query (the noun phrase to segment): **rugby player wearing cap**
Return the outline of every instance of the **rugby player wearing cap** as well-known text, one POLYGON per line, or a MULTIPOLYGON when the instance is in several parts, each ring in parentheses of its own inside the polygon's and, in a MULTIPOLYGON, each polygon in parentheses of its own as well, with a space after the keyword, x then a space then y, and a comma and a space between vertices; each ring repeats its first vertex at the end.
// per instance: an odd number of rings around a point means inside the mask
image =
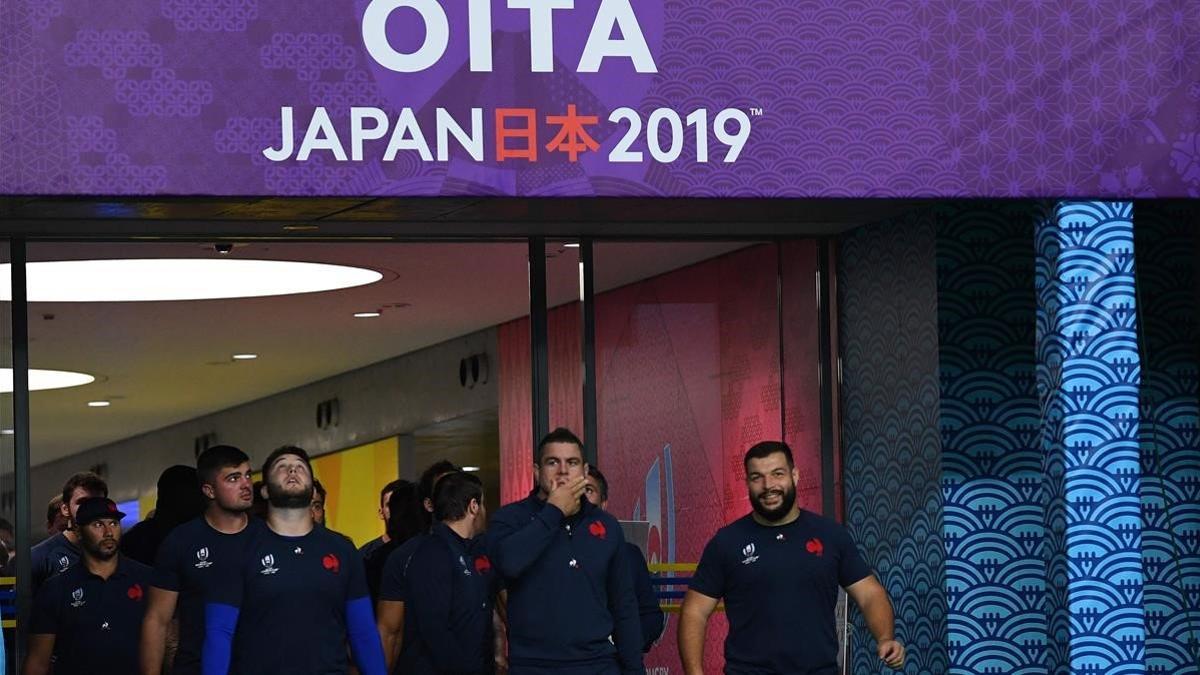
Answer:
POLYGON ((481 675, 494 672, 493 609, 498 587, 482 542, 477 538, 485 529, 486 517, 481 480, 470 473, 454 472, 438 481, 433 497, 435 524, 430 534, 421 536, 409 562, 407 574, 420 582, 411 584, 406 605, 413 638, 404 650, 400 665, 401 672, 416 675, 451 673, 462 675, 481 675))
POLYGON ((205 675, 225 675, 231 671, 242 675, 344 673, 348 669, 347 641, 361 675, 386 675, 383 654, 375 624, 361 559, 352 543, 341 534, 314 524, 310 507, 313 494, 313 476, 308 454, 301 448, 285 445, 270 454, 262 467, 268 506, 266 526, 252 541, 242 571, 214 589, 206 605, 202 671, 205 675))
POLYGON ((138 671, 138 642, 145 606, 144 597, 152 575, 151 568, 118 553, 123 513, 106 497, 93 497, 81 500, 72 516, 82 551, 81 562, 47 580, 37 594, 31 618, 29 648, 23 671, 24 675, 133 675, 138 671))
POLYGON ((97 497, 107 497, 108 492, 106 482, 93 472, 81 472, 70 477, 64 485, 59 506, 61 515, 67 520, 67 529, 52 536, 33 547, 31 551, 31 561, 33 588, 35 592, 46 579, 69 568, 80 560, 79 535, 75 528, 74 516, 81 503, 87 499, 97 497))
POLYGON ((832 675, 837 672, 835 614, 839 585, 857 603, 876 642, 879 657, 889 668, 902 668, 905 648, 894 637, 894 613, 886 591, 873 575, 844 528, 836 522, 799 508, 796 503, 796 484, 798 477, 788 445, 773 441, 756 444, 745 453, 744 466, 752 513, 719 530, 706 546, 682 605, 678 637, 681 660, 687 675, 704 675, 702 659, 707 620, 723 597, 730 628, 725 643, 726 675, 777 673, 804 675, 832 675))
POLYGON ((217 445, 204 450, 197 459, 197 471, 201 491, 208 502, 203 515, 173 529, 159 548, 142 631, 141 652, 141 671, 143 675, 159 675, 163 670, 167 638, 177 607, 179 611, 178 645, 170 672, 174 675, 199 675, 201 668, 201 649, 203 644, 205 603, 213 589, 242 571, 247 547, 264 523, 248 516, 252 501, 252 472, 248 456, 239 449, 228 445, 217 445))
POLYGON ((508 594, 507 609, 510 674, 515 675, 554 673, 558 675, 608 675, 618 673, 643 673, 640 624, 622 532, 617 520, 585 499, 586 473, 582 442, 568 430, 559 427, 539 442, 535 472, 536 487, 529 497, 499 509, 489 525, 487 543, 493 567, 501 573, 508 594))
MULTIPOLYGON (((665 614, 661 608, 654 590, 646 560, 640 548, 631 542, 625 542, 625 556, 628 562, 637 600, 642 639, 642 652, 647 653, 662 636, 666 628, 665 614)), ((588 465, 585 494, 589 502, 607 511, 609 491, 607 480, 602 472, 593 465, 588 465)))

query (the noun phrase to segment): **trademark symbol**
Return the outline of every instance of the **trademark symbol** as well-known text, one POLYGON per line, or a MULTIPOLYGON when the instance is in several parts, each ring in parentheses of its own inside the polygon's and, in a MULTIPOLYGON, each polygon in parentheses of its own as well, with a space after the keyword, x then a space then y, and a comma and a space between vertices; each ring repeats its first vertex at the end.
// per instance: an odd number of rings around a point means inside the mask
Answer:
POLYGON ((749 114, 752 116, 763 116, 763 109, 760 107, 749 107, 749 114))

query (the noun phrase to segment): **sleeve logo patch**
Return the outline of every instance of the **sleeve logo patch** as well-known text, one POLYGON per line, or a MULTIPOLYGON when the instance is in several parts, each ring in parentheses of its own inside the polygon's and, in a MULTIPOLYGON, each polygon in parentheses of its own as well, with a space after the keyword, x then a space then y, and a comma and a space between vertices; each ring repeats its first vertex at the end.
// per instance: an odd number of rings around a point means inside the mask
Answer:
POLYGON ((325 555, 322 559, 322 564, 325 569, 335 574, 337 574, 340 570, 340 561, 336 555, 331 553, 325 555))
POLYGON ((605 539, 607 531, 605 525, 600 521, 593 521, 588 528, 589 532, 594 536, 601 539, 605 539))
POLYGON ((813 538, 806 541, 806 550, 810 553, 818 557, 823 555, 823 544, 820 539, 813 538))

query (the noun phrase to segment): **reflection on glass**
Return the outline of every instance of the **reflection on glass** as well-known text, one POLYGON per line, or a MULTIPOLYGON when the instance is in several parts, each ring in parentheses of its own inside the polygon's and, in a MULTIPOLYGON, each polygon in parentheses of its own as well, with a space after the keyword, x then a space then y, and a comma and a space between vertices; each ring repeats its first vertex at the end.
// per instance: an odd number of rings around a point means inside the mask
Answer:
MULTIPOLYGON (((152 302, 30 302, 30 361, 34 367, 88 373, 95 381, 34 395, 31 409, 33 510, 37 523, 35 540, 43 536, 46 501, 72 472, 92 469, 106 478, 111 496, 144 521, 157 507, 156 483, 161 472, 172 464, 190 464, 203 448, 226 443, 244 448, 256 469, 272 448, 293 443, 310 451, 315 472, 326 490, 325 523, 362 543, 381 534, 380 489, 396 478, 415 480, 437 455, 478 467, 489 500, 496 504, 506 480, 518 486, 529 482, 528 440, 519 466, 502 467, 499 438, 518 437, 530 418, 530 397, 501 397, 503 379, 514 375, 528 382, 528 367, 512 371, 497 346, 503 326, 528 315, 527 246, 524 241, 481 243, 241 243, 220 249, 210 245, 164 242, 60 242, 31 244, 28 259, 37 265, 77 260, 135 271, 124 259, 221 264, 201 279, 210 291, 234 279, 223 270, 242 262, 304 263, 308 270, 367 270, 353 287, 291 295, 152 302)), ((159 291, 167 280, 139 272, 146 291, 159 291)), ((11 483, 11 437, 3 436, 5 477, 11 483)), ((304 291, 326 281, 308 273, 304 291)))
POLYGON ((582 439, 586 437, 586 431, 583 427, 583 386, 582 325, 582 290, 580 248, 576 242, 564 241, 547 242, 546 254, 547 290, 547 338, 549 373, 549 428, 567 427, 582 439))
MULTIPOLYGON (((792 446, 801 476, 797 497, 802 507, 821 510, 819 396, 816 373, 815 248, 811 242, 764 244, 749 242, 598 243, 595 252, 599 462, 610 483, 609 509, 619 518, 648 522, 647 557, 652 565, 697 563, 704 545, 719 527, 749 512, 742 463, 743 452, 755 442, 784 438, 792 446), (781 331, 780 313, 788 319, 781 331)), ((673 648, 659 646, 647 658, 647 664, 674 670, 681 668, 673 648)), ((706 659, 709 664, 720 664, 720 641, 711 641, 706 659)), ((676 638, 668 634, 660 644, 671 646, 676 638)))

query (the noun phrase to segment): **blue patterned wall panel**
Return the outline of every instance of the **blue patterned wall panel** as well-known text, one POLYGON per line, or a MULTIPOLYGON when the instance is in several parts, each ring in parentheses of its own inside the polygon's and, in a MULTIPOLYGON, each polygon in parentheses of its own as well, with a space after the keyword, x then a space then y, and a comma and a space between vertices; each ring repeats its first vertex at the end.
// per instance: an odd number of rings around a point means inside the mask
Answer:
POLYGON ((1052 673, 1145 673, 1145 623, 1141 550, 1141 496, 1138 401, 1140 374, 1135 308, 1132 203, 1063 202, 1038 221, 1036 236, 1037 340, 1037 384, 1042 412, 1041 442, 1046 456, 1044 471, 1048 502, 1044 554, 1048 567, 1048 592, 1043 596, 1050 635, 1045 664, 1052 673))
MULTIPOLYGON (((1026 204, 1002 203, 939 208, 854 232, 843 239, 840 276, 847 515, 853 531, 897 602, 898 632, 914 648, 907 672, 1002 673, 1145 673, 1200 675, 1200 377, 1197 317, 1200 206, 1147 204, 1138 226, 1138 291, 1136 295, 1131 204, 1065 203, 1042 215, 1026 204), (921 503, 928 490, 929 449, 940 445, 941 498, 921 503), (945 560, 929 555, 927 524, 940 522, 945 560), (929 303, 929 236, 936 238, 936 307, 929 303), (923 437, 932 423, 940 429, 941 443, 923 437), (937 312, 937 336, 929 335, 929 312, 937 312), (910 599, 933 586, 923 601, 910 599)), ((881 672, 860 618, 855 629, 854 673, 881 672)))
POLYGON ((1046 569, 1039 550, 1043 537, 1042 454, 1038 437, 1039 413, 1035 380, 1034 212, 1027 203, 995 203, 969 207, 943 207, 938 209, 937 246, 939 367, 941 386, 941 428, 948 613, 948 643, 952 673, 1045 673, 1046 620, 1041 607, 1046 569))
MULTIPOLYGON (((859 229, 843 238, 839 255, 840 351, 843 361, 842 374, 844 471, 847 526, 893 598, 897 619, 897 635, 910 649, 904 673, 945 673, 948 669, 945 635, 946 614, 941 533, 940 450, 937 430, 938 406, 936 296, 934 226, 930 211, 859 229)), ((854 613, 852 669, 855 674, 891 672, 876 657, 874 643, 859 614, 854 613)))
POLYGON ((1138 203, 1135 233, 1142 356, 1141 421, 1143 541, 1142 557, 1145 575, 1146 651, 1147 672, 1192 675, 1200 673, 1200 540, 1200 393, 1197 346, 1200 338, 1197 322, 1197 227, 1200 223, 1200 208, 1193 204, 1138 203))

